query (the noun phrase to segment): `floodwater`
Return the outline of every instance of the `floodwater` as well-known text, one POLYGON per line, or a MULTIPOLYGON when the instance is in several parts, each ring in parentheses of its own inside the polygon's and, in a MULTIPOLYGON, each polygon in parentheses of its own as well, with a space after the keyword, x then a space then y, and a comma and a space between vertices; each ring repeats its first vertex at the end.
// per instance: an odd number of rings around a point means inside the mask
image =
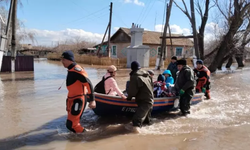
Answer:
MULTIPOLYGON (((145 126, 136 133, 126 130, 124 125, 130 122, 129 118, 123 117, 115 117, 105 118, 95 115, 92 110, 87 108, 84 113, 81 122, 86 128, 88 132, 84 134, 76 135, 68 132, 65 126, 66 116, 65 103, 67 92, 64 81, 66 76, 67 70, 57 61, 35 61, 35 72, 18 72, 9 74, 5 73, 0 74, 0 150, 20 149, 21 150, 71 150, 75 149, 110 150, 135 150, 148 150, 152 149, 157 150, 228 150, 245 150, 250 149, 250 117, 249 113, 250 101, 249 91, 250 87, 250 72, 249 67, 244 68, 243 71, 236 71, 233 73, 219 73, 212 76, 212 89, 211 93, 212 99, 203 102, 191 107, 191 114, 187 117, 179 117, 173 114, 162 114, 154 117, 154 124, 150 126, 145 126), (60 90, 57 89, 62 85, 60 90)), ((86 70, 94 86, 98 82, 105 73, 105 68, 82 65, 86 70)), ((118 70, 117 82, 121 89, 125 89, 125 82, 128 78, 129 70, 123 69, 118 70)))

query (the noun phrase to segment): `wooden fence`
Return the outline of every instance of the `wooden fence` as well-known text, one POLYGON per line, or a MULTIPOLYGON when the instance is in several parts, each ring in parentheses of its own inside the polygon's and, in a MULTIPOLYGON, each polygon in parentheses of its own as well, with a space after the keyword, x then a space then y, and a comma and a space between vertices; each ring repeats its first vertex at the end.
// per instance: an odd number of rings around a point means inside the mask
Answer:
MULTIPOLYGON (((33 56, 17 56, 15 62, 15 71, 34 71, 34 60, 33 56)), ((1 72, 11 72, 11 56, 4 56, 3 58, 2 69, 1 67, 1 72)))
MULTIPOLYGON (((126 67, 127 63, 127 58, 116 58, 100 57, 100 58, 96 56, 87 55, 83 55, 75 54, 75 60, 76 62, 91 65, 105 65, 103 66, 114 65, 120 67, 126 67)), ((47 56, 48 59, 53 60, 60 60, 61 54, 57 53, 49 53, 47 56)), ((154 67, 156 63, 156 58, 150 58, 149 65, 150 67, 154 67)), ((171 59, 166 59, 164 63, 165 64, 164 68, 166 68, 169 63, 170 63, 171 59)), ((191 59, 187 58, 189 59, 186 59, 188 64, 189 65, 193 66, 191 62, 191 59)))

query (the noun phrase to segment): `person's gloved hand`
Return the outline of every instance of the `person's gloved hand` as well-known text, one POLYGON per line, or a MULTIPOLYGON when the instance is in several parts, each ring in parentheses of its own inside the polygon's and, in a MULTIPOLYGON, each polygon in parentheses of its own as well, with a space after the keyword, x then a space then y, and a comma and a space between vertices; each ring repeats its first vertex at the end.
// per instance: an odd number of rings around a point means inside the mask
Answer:
POLYGON ((204 93, 206 92, 206 88, 203 87, 202 90, 203 94, 204 93))
POLYGON ((182 88, 179 93, 180 96, 182 96, 185 92, 182 88))

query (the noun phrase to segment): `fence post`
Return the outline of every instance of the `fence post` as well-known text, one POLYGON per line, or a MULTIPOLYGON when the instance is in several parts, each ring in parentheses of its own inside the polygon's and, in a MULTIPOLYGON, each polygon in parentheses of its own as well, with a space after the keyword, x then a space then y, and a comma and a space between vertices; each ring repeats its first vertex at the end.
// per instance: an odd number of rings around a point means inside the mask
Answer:
POLYGON ((92 65, 92 55, 90 55, 90 65, 92 65))

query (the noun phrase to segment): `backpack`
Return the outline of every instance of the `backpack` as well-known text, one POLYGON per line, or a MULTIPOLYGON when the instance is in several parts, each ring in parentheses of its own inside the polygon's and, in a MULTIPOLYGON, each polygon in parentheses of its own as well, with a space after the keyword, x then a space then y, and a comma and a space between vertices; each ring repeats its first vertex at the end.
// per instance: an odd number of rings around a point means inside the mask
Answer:
POLYGON ((113 77, 111 76, 110 76, 106 78, 104 78, 104 75, 102 79, 94 88, 94 92, 102 94, 106 94, 105 89, 105 82, 107 79, 113 77))

